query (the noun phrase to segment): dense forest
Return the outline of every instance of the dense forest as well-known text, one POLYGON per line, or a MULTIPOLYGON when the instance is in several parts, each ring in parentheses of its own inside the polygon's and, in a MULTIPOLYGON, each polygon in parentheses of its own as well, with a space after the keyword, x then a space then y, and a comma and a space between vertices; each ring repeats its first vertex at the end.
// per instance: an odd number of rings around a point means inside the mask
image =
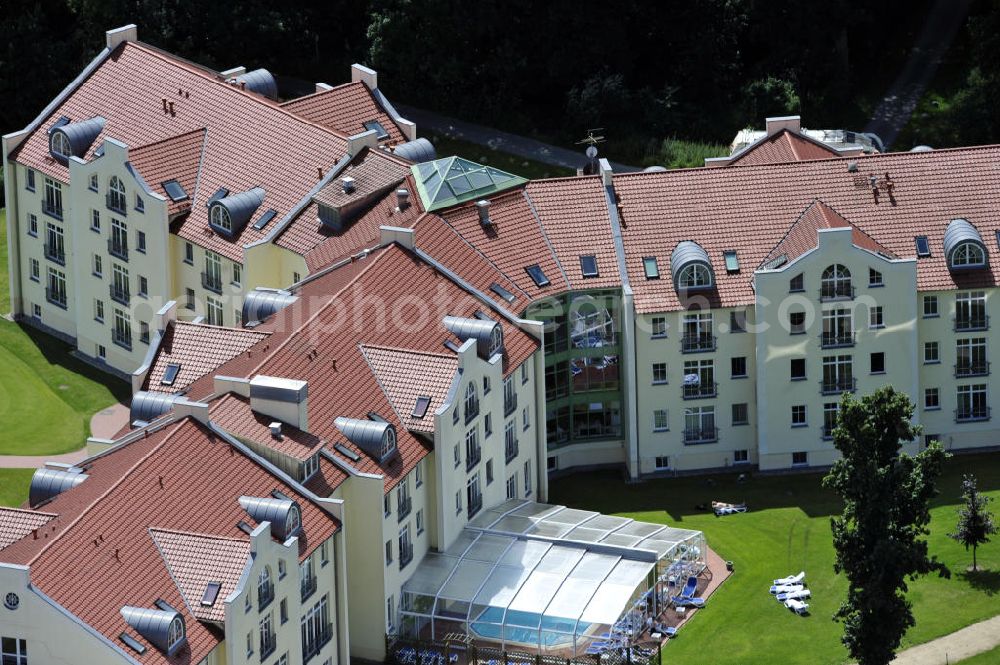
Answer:
MULTIPOLYGON (((134 21, 142 40, 215 68, 266 66, 292 89, 296 81, 343 82, 351 62, 363 62, 380 70, 380 82, 391 99, 568 145, 590 127, 604 127, 610 153, 637 159, 657 152, 666 138, 727 144, 738 128, 760 124, 767 114, 802 113, 807 125, 862 129, 872 109, 900 69, 933 0, 818 0, 684 0, 595 2, 591 0, 331 0, 327 2, 180 0, 7 0, 1 21, 7 40, 0 54, 0 131, 23 128, 102 46, 104 30, 134 21)), ((1000 0, 976 0, 962 37, 961 61, 952 64, 947 103, 924 115, 939 145, 997 141, 1000 86, 1000 0)))

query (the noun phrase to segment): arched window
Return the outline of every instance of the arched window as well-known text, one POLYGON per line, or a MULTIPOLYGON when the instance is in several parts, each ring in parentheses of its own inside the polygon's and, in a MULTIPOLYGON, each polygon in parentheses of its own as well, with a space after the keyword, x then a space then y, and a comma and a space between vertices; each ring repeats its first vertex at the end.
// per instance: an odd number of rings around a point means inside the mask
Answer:
POLYGON ((232 231, 232 222, 228 211, 222 204, 214 204, 211 209, 211 213, 210 224, 226 231, 232 231))
POLYGON ((109 190, 107 196, 108 207, 116 211, 124 213, 126 209, 126 198, 125 187, 122 181, 116 176, 112 176, 109 183, 109 190))
POLYGON ((183 619, 179 616, 175 616, 171 621, 169 625, 167 638, 168 650, 171 650, 183 640, 185 636, 185 629, 183 619))
POLYGON ((492 356, 501 351, 503 344, 503 334, 501 325, 496 325, 491 332, 490 341, 490 350, 489 355, 492 356))
POLYGON ((393 427, 387 427, 384 432, 382 442, 381 458, 384 459, 390 455, 396 448, 396 435, 393 427))
POLYGON ((853 290, 850 271, 844 266, 840 264, 835 264, 826 268, 823 272, 821 278, 821 298, 853 298, 853 290))
POLYGON ((68 137, 61 131, 55 131, 50 136, 50 150, 52 154, 58 157, 67 158, 72 154, 72 149, 68 137))
POLYGON ((466 422, 468 422, 478 415, 479 407, 477 392, 476 387, 474 382, 470 382, 467 386, 465 397, 465 416, 466 422))
POLYGON ((701 264, 692 264, 683 268, 680 273, 678 280, 678 287, 682 289, 699 288, 712 287, 712 278, 710 270, 705 266, 701 264))
POLYGON ((952 254, 952 266, 971 267, 980 266, 985 263, 985 257, 981 244, 974 242, 963 242, 956 247, 952 254))

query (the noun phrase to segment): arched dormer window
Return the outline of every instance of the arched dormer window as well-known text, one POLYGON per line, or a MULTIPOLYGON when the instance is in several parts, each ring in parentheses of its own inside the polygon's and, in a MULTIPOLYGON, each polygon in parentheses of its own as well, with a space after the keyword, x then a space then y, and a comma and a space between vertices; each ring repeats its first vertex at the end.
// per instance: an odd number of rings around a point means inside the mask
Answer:
POLYGON ((293 505, 286 515, 285 522, 285 534, 293 534, 301 525, 301 517, 300 510, 297 505, 293 505))
POLYGON ((503 347, 503 333, 501 325, 496 325, 491 332, 490 339, 490 351, 489 353, 491 357, 501 351, 503 347))
POLYGON ((467 423, 477 416, 479 412, 479 405, 476 387, 475 383, 470 381, 467 386, 465 394, 464 406, 465 414, 465 419, 467 423))
POLYGON ((51 153, 58 158, 67 159, 72 154, 72 147, 68 138, 62 131, 55 131, 51 133, 49 142, 51 153))
POLYGON ((112 176, 109 182, 109 187, 107 195, 107 205, 109 209, 124 214, 126 210, 126 195, 124 183, 116 176, 112 176))
POLYGON ((185 638, 185 627, 182 617, 178 615, 173 618, 170 623, 168 629, 167 641, 168 647, 168 652, 173 652, 176 648, 185 638))
POLYGON ((711 272, 704 265, 698 264, 689 265, 682 269, 678 281, 678 287, 684 289, 710 288, 712 284, 711 272))
POLYGON ((212 226, 231 232, 232 230, 232 223, 229 213, 223 205, 217 203, 212 206, 210 213, 210 222, 212 226))
POLYGON ((978 243, 972 242, 963 242, 956 247, 952 254, 952 265, 956 267, 977 267, 982 266, 985 262, 985 254, 982 248, 978 243))
POLYGON ((381 459, 385 459, 396 450, 396 437, 395 428, 390 426, 385 429, 382 440, 381 459))
POLYGON ((840 264, 833 264, 824 270, 821 277, 821 299, 854 298, 854 290, 851 279, 851 274, 848 268, 840 264))
POLYGON ((671 255, 671 271, 674 282, 674 286, 677 291, 709 290, 715 287, 714 273, 708 254, 697 242, 686 240, 677 244, 671 255))
POLYGON ((951 220, 944 234, 944 248, 950 270, 966 270, 980 268, 985 266, 988 258, 986 248, 978 231, 974 225, 966 219, 959 218, 951 220))

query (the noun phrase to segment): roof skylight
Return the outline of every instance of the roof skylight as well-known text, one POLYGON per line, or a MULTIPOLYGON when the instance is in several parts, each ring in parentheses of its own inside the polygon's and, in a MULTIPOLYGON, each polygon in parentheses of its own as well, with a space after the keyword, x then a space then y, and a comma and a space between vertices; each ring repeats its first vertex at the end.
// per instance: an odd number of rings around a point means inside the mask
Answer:
POLYGON ((595 255, 583 255, 579 257, 580 261, 581 269, 584 278, 598 277, 599 274, 596 257, 595 255))
POLYGON ((727 273, 732 274, 740 271, 737 253, 735 250, 726 250, 724 253, 725 265, 727 273))
POLYGON ((389 138, 390 136, 388 132, 382 124, 377 120, 370 120, 363 123, 363 126, 366 131, 375 130, 376 132, 376 137, 379 142, 389 138))
POLYGON ((515 300, 514 294, 499 284, 494 282, 490 285, 490 290, 497 295, 509 303, 513 303, 515 300))
POLYGON ((660 274, 656 257, 643 257, 643 263, 646 279, 660 279, 660 274))
POLYGON ((172 202, 176 202, 188 199, 189 197, 181 184, 176 179, 172 179, 162 183, 162 186, 172 202))
POLYGON ((203 596, 200 602, 201 606, 209 607, 213 606, 215 603, 221 587, 221 583, 217 582, 209 582, 206 586, 203 596))
POLYGON ((495 193, 527 183, 525 178, 489 166, 485 166, 459 157, 449 157, 415 165, 410 168, 417 182, 417 189, 426 210, 430 212, 468 201, 483 199, 495 193))
POLYGON ((915 240, 917 255, 919 257, 929 257, 931 254, 927 235, 915 236, 915 240))
POLYGON ((430 397, 426 396, 417 396, 415 404, 412 414, 412 418, 421 419, 426 415, 430 402, 430 397))
POLYGON ((254 229, 261 230, 277 215, 277 211, 273 209, 268 209, 253 225, 254 229))
POLYGON ((535 264, 525 268, 525 269, 534 282, 537 287, 543 287, 549 285, 550 282, 539 265, 535 264))
POLYGON ((171 386, 175 381, 178 374, 181 368, 180 364, 171 363, 167 365, 161 383, 163 385, 171 386))

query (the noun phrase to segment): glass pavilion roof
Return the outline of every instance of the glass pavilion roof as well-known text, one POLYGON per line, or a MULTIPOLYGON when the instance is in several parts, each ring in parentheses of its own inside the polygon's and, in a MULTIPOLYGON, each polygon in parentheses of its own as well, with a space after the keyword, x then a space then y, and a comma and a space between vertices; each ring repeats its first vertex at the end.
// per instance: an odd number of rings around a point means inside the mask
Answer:
POLYGON ((495 193, 526 183, 527 179, 489 166, 485 166, 459 157, 449 157, 414 165, 411 167, 424 208, 428 211, 433 211, 469 201, 483 198, 495 193))

